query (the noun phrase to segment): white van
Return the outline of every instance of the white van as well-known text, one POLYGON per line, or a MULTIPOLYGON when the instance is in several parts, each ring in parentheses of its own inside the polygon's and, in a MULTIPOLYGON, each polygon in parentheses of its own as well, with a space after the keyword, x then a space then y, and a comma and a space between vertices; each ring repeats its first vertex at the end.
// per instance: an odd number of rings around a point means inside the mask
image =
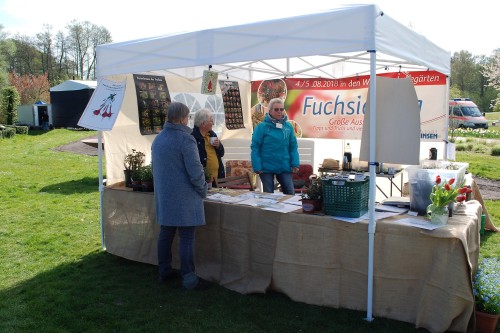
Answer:
POLYGON ((488 122, 479 109, 476 104, 472 102, 471 98, 455 98, 449 101, 449 128, 455 128, 488 129, 488 122))

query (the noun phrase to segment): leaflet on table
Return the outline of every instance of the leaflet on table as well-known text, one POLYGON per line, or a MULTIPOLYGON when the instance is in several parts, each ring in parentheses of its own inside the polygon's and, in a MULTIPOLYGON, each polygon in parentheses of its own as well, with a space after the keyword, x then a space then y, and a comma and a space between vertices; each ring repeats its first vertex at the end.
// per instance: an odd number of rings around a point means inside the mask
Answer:
POLYGON ((211 195, 207 196, 208 200, 221 202, 228 203, 239 203, 249 198, 253 198, 253 195, 249 193, 245 193, 237 196, 232 196, 219 193, 218 193, 211 195))
POLYGON ((407 208, 394 206, 381 204, 380 205, 376 205, 375 208, 376 211, 385 212, 391 212, 401 214, 406 213, 409 209, 407 208))
POLYGON ((404 219, 396 221, 399 223, 410 226, 428 230, 433 230, 438 228, 442 226, 443 225, 435 225, 426 220, 410 217, 404 219))
POLYGON ((267 210, 280 212, 283 213, 287 213, 299 210, 300 208, 300 210, 303 208, 296 206, 298 205, 289 204, 281 202, 277 202, 272 204, 262 207, 263 210, 267 210))
POLYGON ((302 202, 301 199, 302 199, 300 195, 295 195, 288 198, 280 202, 285 203, 298 206, 302 206, 302 202))
POLYGON ((277 200, 271 199, 262 198, 250 197, 252 198, 248 198, 245 200, 238 202, 238 204, 252 206, 259 207, 263 207, 278 203, 277 200))
MULTIPOLYGON (((363 215, 359 217, 355 218, 347 217, 336 216, 332 216, 332 218, 346 222, 352 223, 356 223, 359 222, 363 220, 368 220, 369 218, 369 212, 368 212, 363 215)), ((384 219, 393 216, 401 214, 400 212, 393 212, 379 211, 375 211, 375 219, 376 221, 384 219)))

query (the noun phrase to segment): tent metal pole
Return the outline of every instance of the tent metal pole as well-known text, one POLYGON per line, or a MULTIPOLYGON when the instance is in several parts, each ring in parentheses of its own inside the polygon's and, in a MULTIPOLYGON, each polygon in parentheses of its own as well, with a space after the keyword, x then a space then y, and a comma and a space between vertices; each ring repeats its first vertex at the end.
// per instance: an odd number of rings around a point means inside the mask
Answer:
POLYGON ((99 183, 99 191, 100 209, 99 213, 101 230, 101 241, 103 250, 107 249, 106 248, 104 238, 103 214, 103 191, 104 187, 103 180, 103 163, 102 158, 103 154, 102 143, 102 131, 98 131, 98 161, 99 183))
POLYGON ((369 199, 369 216, 368 235, 369 239, 368 246, 368 270, 367 274, 368 278, 367 285, 367 315, 365 319, 370 322, 374 319, 372 315, 373 295, 373 282, 374 236, 376 227, 375 216, 376 175, 376 166, 374 162, 376 157, 376 51, 370 51, 370 81, 369 85, 370 119, 370 125, 369 170, 370 174, 369 199))

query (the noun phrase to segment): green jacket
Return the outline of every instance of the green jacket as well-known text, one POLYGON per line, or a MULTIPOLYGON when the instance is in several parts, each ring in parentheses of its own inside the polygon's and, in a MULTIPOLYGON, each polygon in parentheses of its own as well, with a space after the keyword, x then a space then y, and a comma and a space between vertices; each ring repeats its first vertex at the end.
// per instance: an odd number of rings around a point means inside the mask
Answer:
POLYGON ((297 140, 294 131, 293 127, 287 120, 286 116, 282 119, 278 121, 266 114, 263 122, 259 123, 254 130, 252 137, 251 152, 252 167, 255 172, 263 171, 264 172, 274 173, 291 172, 292 167, 299 167, 300 162, 299 157, 297 140))

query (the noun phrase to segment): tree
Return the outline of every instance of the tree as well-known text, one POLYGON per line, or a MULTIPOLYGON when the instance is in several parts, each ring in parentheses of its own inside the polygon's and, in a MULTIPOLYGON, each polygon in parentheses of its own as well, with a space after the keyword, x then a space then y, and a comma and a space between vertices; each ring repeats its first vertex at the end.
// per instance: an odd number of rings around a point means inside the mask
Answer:
POLYGON ((17 121, 17 108, 19 104, 20 100, 19 94, 14 86, 8 86, 4 88, 3 87, 2 92, 0 110, 0 114, 2 117, 2 122, 8 125, 14 125, 17 121))
POLYGON ((47 24, 43 24, 44 30, 36 35, 36 44, 38 48, 41 53, 42 59, 42 69, 43 73, 47 73, 49 81, 53 75, 52 73, 54 64, 53 59, 53 54, 52 50, 53 44, 53 39, 51 31, 53 26, 47 24))
POLYGON ((7 59, 15 53, 15 45, 11 41, 7 39, 7 34, 3 30, 4 28, 2 24, 0 24, 0 90, 8 84, 8 73, 7 66, 8 68, 8 63, 7 59))
POLYGON ((492 102, 494 108, 498 109, 500 102, 500 94, 497 93, 500 91, 500 49, 496 49, 493 54, 490 58, 488 62, 485 62, 482 66, 482 74, 487 78, 488 82, 488 86, 493 87, 497 92, 496 98, 492 102))
POLYGON ((23 75, 19 75, 15 73, 9 73, 9 80, 12 86, 14 86, 18 92, 20 96, 20 100, 21 104, 33 104, 37 101, 40 100, 48 102, 50 101, 50 84, 48 78, 48 72, 40 75, 33 75, 27 74, 23 75))

